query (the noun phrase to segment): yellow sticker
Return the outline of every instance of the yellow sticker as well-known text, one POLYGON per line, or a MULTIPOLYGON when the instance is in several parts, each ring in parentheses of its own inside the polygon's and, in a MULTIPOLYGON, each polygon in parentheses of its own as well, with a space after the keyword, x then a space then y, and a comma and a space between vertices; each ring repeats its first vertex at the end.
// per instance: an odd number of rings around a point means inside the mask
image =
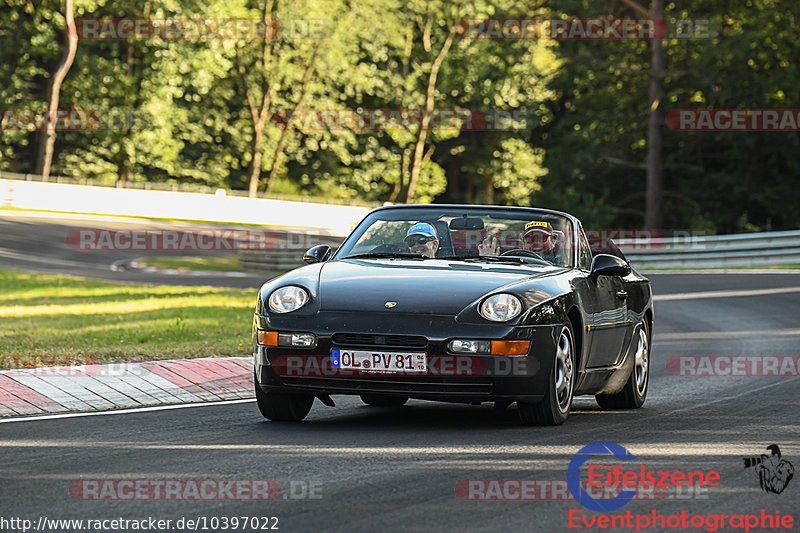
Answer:
POLYGON ((549 223, 544 221, 531 221, 525 225, 524 229, 527 230, 533 227, 540 227, 549 228, 549 223))

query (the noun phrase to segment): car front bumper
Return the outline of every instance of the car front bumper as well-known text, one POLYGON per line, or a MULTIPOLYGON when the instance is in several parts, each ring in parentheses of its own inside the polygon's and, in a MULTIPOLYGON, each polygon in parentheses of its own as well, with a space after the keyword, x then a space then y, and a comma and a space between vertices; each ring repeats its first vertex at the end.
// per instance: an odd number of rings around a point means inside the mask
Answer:
POLYGON ((254 323, 254 363, 259 386, 266 392, 303 393, 319 396, 372 393, 431 400, 473 403, 492 401, 520 401, 537 402, 543 398, 548 386, 556 347, 557 325, 518 326, 458 324, 453 317, 422 315, 394 316, 391 322, 379 317, 329 312, 306 318, 269 317, 256 315, 254 323), (331 367, 331 351, 335 348, 365 350, 376 352, 427 353, 428 371, 422 374, 345 371, 331 367), (531 340, 531 346, 527 355, 519 356, 468 355, 448 353, 447 344, 453 338, 511 340, 531 340), (354 332, 379 336, 406 335, 426 337, 425 347, 415 347, 384 345, 357 346, 334 343, 334 335, 342 332, 354 332), (284 332, 313 333, 318 337, 315 348, 267 347, 256 344, 255 329, 263 329, 284 332))

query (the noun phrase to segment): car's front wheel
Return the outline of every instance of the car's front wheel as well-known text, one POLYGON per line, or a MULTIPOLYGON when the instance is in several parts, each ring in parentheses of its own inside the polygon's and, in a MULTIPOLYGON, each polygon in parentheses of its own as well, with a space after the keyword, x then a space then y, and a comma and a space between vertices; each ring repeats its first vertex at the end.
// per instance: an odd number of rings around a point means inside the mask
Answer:
POLYGON ((403 406, 409 398, 400 396, 389 396, 370 394, 363 394, 359 396, 364 403, 371 406, 390 407, 403 406))
POLYGON ((550 372, 547 391, 543 400, 537 403, 517 402, 517 407, 520 418, 523 423, 529 425, 562 425, 568 417, 572 403, 576 370, 574 337, 571 323, 566 323, 561 328, 556 347, 554 362, 550 372))
POLYGON ((595 396, 598 405, 606 409, 631 409, 641 407, 645 402, 649 381, 650 357, 649 332, 647 319, 642 319, 635 333, 636 346, 634 356, 634 366, 628 381, 622 390, 615 394, 599 394, 595 396))
POLYGON ((266 418, 273 421, 300 421, 308 415, 314 401, 314 396, 305 394, 292 394, 273 392, 266 392, 262 390, 256 377, 255 382, 255 393, 257 404, 262 415, 266 418))

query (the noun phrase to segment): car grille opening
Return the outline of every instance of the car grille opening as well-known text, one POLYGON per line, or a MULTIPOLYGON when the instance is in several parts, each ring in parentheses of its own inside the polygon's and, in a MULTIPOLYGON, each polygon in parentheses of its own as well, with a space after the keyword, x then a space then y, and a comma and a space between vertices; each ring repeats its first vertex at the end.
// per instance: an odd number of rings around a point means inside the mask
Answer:
POLYGON ((380 335, 353 333, 337 333, 332 336, 332 342, 338 345, 357 346, 385 346, 415 348, 423 348, 427 346, 428 341, 426 337, 419 336, 399 335, 380 335))

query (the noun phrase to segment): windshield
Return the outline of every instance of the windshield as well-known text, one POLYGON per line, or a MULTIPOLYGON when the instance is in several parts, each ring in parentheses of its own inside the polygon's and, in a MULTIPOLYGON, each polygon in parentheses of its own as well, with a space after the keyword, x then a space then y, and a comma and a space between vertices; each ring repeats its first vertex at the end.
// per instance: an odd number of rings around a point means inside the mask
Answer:
POLYGON ((431 259, 435 258, 456 260, 517 263, 538 266, 572 266, 571 221, 565 216, 545 210, 488 208, 408 208, 380 210, 371 214, 359 225, 337 253, 335 259, 355 258, 370 259, 404 258, 431 259))

